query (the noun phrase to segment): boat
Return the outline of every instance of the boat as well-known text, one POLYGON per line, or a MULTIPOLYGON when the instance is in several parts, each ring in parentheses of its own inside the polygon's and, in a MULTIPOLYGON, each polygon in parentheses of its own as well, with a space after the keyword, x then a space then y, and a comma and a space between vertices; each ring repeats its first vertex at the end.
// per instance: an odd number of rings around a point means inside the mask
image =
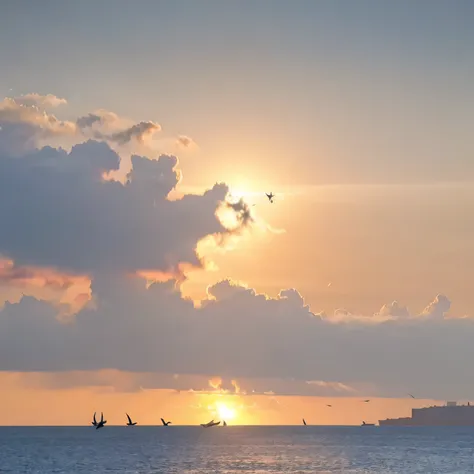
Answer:
POLYGON ((474 406, 469 403, 466 405, 458 405, 456 401, 451 401, 442 406, 433 406, 421 408, 412 408, 412 417, 407 417, 392 419, 379 420, 379 426, 474 426, 474 406))
POLYGON ((366 423, 364 420, 361 425, 362 426, 375 426, 375 424, 373 423, 366 423))

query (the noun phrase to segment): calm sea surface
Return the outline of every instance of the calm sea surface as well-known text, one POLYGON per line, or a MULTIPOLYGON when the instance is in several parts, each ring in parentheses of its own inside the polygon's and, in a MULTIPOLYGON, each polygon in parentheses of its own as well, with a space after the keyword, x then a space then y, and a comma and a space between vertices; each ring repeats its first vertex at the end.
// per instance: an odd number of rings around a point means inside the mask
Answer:
POLYGON ((0 472, 23 473, 230 473, 474 473, 474 428, 321 427, 220 427, 205 429, 198 427, 112 427, 96 430, 92 427, 0 427, 0 472))

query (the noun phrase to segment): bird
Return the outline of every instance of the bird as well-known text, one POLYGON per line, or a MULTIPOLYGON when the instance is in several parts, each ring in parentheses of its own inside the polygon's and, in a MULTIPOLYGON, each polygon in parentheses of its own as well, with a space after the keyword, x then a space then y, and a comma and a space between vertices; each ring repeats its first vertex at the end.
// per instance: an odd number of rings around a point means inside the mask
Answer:
POLYGON ((363 400, 364 403, 366 403, 370 402, 370 399, 366 399, 368 400, 363 400))
POLYGON ((414 395, 410 394, 408 394, 411 398, 415 399, 416 397, 414 395))
POLYGON ((95 425, 96 427, 96 429, 100 429, 100 428, 104 427, 107 422, 103 417, 103 413, 101 411, 101 418, 100 422, 99 422, 95 425))
POLYGON ((223 422, 223 426, 227 426, 227 424, 225 420, 223 422))
POLYGON ((329 405, 325 405, 328 407, 332 407, 332 405, 328 404, 329 405))
POLYGON ((161 419, 161 423, 162 421, 163 426, 167 426, 173 422, 170 421, 166 422, 162 417, 161 419))
POLYGON ((267 198, 269 199, 270 203, 273 203, 274 194, 272 192, 268 193, 270 194, 266 193, 267 198))
POLYGON ((216 426, 220 424, 220 421, 216 422, 213 420, 211 420, 211 421, 205 424, 201 424, 202 427, 206 428, 216 426))
POLYGON ((94 411, 93 420, 91 423, 93 426, 97 426, 96 414, 94 411))
POLYGON ((132 420, 128 414, 126 412, 126 415, 128 419, 127 427, 128 426, 134 426, 138 423, 136 422, 132 422, 132 420))
POLYGON ((304 418, 302 420, 304 425, 306 426, 307 424, 304 418))

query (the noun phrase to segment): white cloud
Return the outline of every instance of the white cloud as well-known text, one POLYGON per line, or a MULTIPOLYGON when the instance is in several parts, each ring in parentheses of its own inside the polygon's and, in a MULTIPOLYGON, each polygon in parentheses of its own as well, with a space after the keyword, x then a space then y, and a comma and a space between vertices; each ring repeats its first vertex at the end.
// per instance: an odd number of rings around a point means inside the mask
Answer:
POLYGON ((43 95, 36 93, 28 93, 28 94, 17 96, 12 99, 16 104, 29 107, 36 107, 40 109, 46 109, 58 107, 58 106, 67 104, 67 100, 63 98, 60 98, 52 94, 43 95))

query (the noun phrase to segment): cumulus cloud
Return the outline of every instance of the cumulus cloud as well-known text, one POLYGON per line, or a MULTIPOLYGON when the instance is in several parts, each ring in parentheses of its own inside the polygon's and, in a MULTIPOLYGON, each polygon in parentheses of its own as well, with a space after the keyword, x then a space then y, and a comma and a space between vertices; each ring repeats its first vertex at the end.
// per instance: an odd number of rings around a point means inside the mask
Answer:
POLYGON ((113 113, 102 109, 78 118, 76 124, 79 130, 86 136, 90 135, 93 138, 113 142, 119 145, 124 145, 134 140, 140 144, 144 144, 153 137, 153 135, 161 130, 161 125, 152 121, 144 121, 131 125, 113 113))
POLYGON ((76 121, 77 126, 82 130, 92 128, 96 125, 110 125, 119 123, 120 121, 119 117, 114 113, 101 109, 93 113, 90 113, 85 116, 79 117, 76 121))
POLYGON ((63 101, 53 96, 41 96, 34 94, 29 94, 26 96, 21 96, 18 98, 6 98, 0 102, 0 153, 19 153, 34 150, 38 145, 49 139, 50 140, 59 137, 73 136, 76 132, 76 126, 74 122, 60 120, 43 109, 50 107, 54 104, 59 105, 58 102, 63 101))
POLYGON ((119 169, 120 158, 107 144, 90 141, 73 147, 70 153, 47 147, 24 156, 20 160, 5 154, 0 155, 0 218, 4 224, 0 236, 0 253, 13 260, 20 266, 45 266, 78 273, 147 270, 175 271, 181 263, 200 267, 201 262, 196 252, 196 244, 204 237, 215 234, 225 234, 227 230, 216 216, 216 211, 225 201, 229 189, 223 184, 218 184, 201 195, 185 195, 182 199, 171 201, 166 198, 179 182, 178 159, 172 156, 161 156, 157 161, 138 156, 132 156, 132 170, 126 183, 102 180, 103 173, 119 169))
POLYGON ((124 144, 129 142, 133 139, 135 139, 140 143, 144 143, 146 139, 147 139, 153 136, 153 134, 161 130, 161 126, 158 124, 151 121, 146 122, 141 122, 130 127, 122 131, 115 133, 107 138, 120 144, 124 144))
POLYGON ((437 295, 433 301, 420 313, 411 314, 406 306, 402 306, 396 301, 383 305, 381 309, 372 315, 357 314, 345 309, 341 308, 336 309, 332 315, 321 314, 322 317, 329 321, 336 323, 346 323, 361 322, 369 324, 377 324, 388 321, 409 320, 424 318, 425 319, 442 319, 446 317, 451 305, 450 299, 443 295, 437 295))
POLYGON ((63 98, 60 98, 52 94, 43 95, 36 93, 29 93, 24 95, 14 97, 13 100, 16 104, 29 107, 36 107, 40 109, 46 109, 58 107, 58 106, 67 104, 67 100, 63 98))
MULTIPOLYGON (((73 145, 88 139, 94 139, 106 141, 111 144, 122 146, 129 144, 136 144, 141 152, 144 145, 149 145, 155 134, 161 130, 161 126, 152 120, 135 123, 120 117, 115 113, 101 109, 78 118, 74 121, 62 120, 50 113, 49 109, 67 104, 67 100, 51 94, 43 95, 31 93, 23 95, 5 99, 0 102, 0 151, 14 152, 18 153, 32 150, 49 143, 53 140, 55 145, 62 145, 69 149, 73 145)), ((192 146, 192 140, 187 146, 192 146)))
POLYGON ((421 315, 433 318, 441 319, 445 317, 449 310, 451 305, 450 301, 445 295, 439 294, 423 311, 421 315))
MULTIPOLYGON (((94 278, 92 285, 95 308, 85 308, 78 312, 74 321, 66 324, 57 321, 55 307, 27 296, 17 304, 6 304, 0 315, 0 358, 2 370, 31 371, 96 370, 107 368, 136 372, 155 372, 173 374, 219 374, 219 379, 212 382, 217 387, 231 389, 231 380, 259 379, 298 380, 310 389, 319 389, 323 393, 367 383, 400 394, 410 391, 435 396, 458 396, 469 378, 469 365, 464 363, 474 356, 471 340, 474 335, 474 322, 464 319, 427 320, 423 318, 385 322, 377 325, 333 324, 313 314, 294 292, 273 298, 227 283, 209 289, 214 298, 198 308, 182 297, 172 282, 157 283, 147 287, 143 279, 108 275, 94 278), (340 381, 341 385, 327 382, 323 388, 321 381, 340 381), (133 351, 123 351, 124 346, 133 347, 133 351), (442 384, 438 373, 443 373, 442 384)), ((277 392, 283 388, 276 383, 261 385, 259 390, 277 392)))
POLYGON ((389 304, 385 304, 375 316, 385 319, 389 319, 406 318, 410 316, 407 307, 399 305, 398 301, 394 301, 389 304))

